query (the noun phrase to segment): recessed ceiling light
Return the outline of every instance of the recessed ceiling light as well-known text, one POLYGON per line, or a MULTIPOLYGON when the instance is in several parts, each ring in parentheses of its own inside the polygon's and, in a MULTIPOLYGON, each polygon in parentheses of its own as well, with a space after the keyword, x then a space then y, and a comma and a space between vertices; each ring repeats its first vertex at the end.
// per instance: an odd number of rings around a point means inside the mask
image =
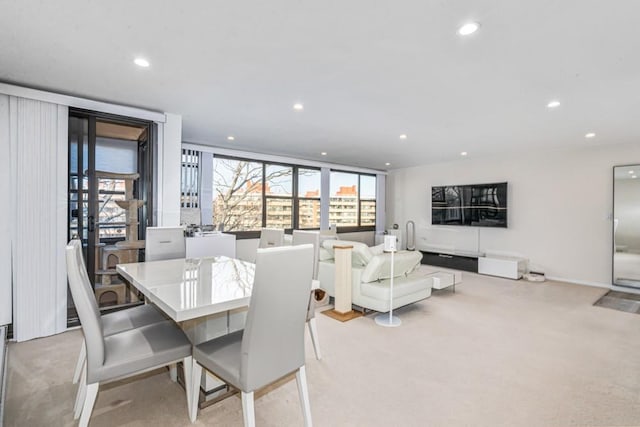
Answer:
POLYGON ((304 108, 303 104, 299 103, 297 103, 293 105, 293 109, 297 111, 301 111, 305 109, 304 108))
POLYGON ((398 137, 403 140, 407 139, 407 135, 406 134, 402 134, 398 137))
POLYGON ((635 171, 631 170, 627 172, 630 174, 634 174, 634 172, 635 171))
POLYGON ((638 177, 636 175, 632 175, 631 179, 632 178, 635 179, 638 177))
POLYGON ((326 156, 327 154, 327 152, 321 152, 322 157, 323 156, 326 156))
POLYGON ((385 166, 389 166, 392 164, 388 162, 387 163, 386 161, 385 166))
POLYGON ((469 154, 465 151, 464 151, 459 154, 462 156, 466 156, 469 154))
POLYGON ((231 136, 227 136, 227 140, 232 141, 236 140, 235 139, 235 137, 230 135, 231 136))
POLYGON ((593 138, 597 135, 595 133, 591 132, 586 134, 585 133, 585 138, 593 138))
POLYGON ((560 106, 560 102, 556 100, 552 100, 554 101, 550 101, 547 105, 548 108, 556 108, 560 106))
POLYGON ((474 33, 478 30, 480 25, 478 23, 474 22, 470 22, 463 25, 458 29, 458 34, 464 36, 466 36, 474 33))
POLYGON ((134 60, 134 63, 139 66, 145 68, 149 67, 150 65, 149 61, 143 58, 139 57, 134 60))

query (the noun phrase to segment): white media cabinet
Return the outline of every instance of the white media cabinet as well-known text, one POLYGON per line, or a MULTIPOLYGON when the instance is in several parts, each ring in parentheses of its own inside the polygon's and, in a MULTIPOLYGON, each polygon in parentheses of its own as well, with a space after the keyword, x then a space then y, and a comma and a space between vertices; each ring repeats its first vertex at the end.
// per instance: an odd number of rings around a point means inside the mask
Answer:
POLYGON ((526 273, 528 262, 525 258, 505 256, 493 255, 481 257, 478 258, 478 273, 488 275, 508 278, 513 279, 520 279, 526 273))

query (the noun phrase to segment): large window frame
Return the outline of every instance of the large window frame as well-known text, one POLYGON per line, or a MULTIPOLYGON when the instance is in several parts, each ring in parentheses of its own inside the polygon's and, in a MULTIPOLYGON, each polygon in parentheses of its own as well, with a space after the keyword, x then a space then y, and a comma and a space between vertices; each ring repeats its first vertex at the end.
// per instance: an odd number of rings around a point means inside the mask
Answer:
MULTIPOLYGON (((273 161, 262 160, 243 157, 213 154, 213 159, 214 163, 218 159, 224 159, 236 161, 256 163, 261 164, 262 170, 262 180, 261 184, 262 198, 262 221, 261 228, 267 227, 267 208, 269 200, 291 200, 292 212, 292 222, 291 227, 286 227, 285 232, 289 234, 295 229, 301 229, 299 218, 300 200, 320 200, 320 197, 316 198, 299 197, 298 193, 299 183, 299 170, 316 170, 320 172, 321 168, 273 161), (266 190, 267 176, 267 166, 275 166, 291 168, 292 189, 291 196, 281 195, 267 194, 266 190)), ((226 233, 234 234, 239 239, 259 238, 260 234, 260 230, 241 231, 225 230, 226 233)), ((317 227, 315 228, 303 228, 306 230, 318 230, 321 228, 317 227)))
MULTIPOLYGON (((342 233, 373 231, 376 231, 376 221, 378 213, 377 208, 377 194, 375 194, 373 198, 361 198, 362 188, 362 176, 373 177, 376 181, 376 187, 377 185, 377 178, 376 174, 370 173, 356 172, 347 170, 335 169, 331 169, 331 173, 341 173, 355 175, 357 176, 357 199, 356 204, 358 208, 357 215, 357 225, 353 226, 337 226, 337 232, 342 233), (374 202, 375 215, 373 221, 373 225, 362 225, 362 201, 367 202, 374 202)), ((329 200, 331 200, 332 194, 328 194, 329 200)))

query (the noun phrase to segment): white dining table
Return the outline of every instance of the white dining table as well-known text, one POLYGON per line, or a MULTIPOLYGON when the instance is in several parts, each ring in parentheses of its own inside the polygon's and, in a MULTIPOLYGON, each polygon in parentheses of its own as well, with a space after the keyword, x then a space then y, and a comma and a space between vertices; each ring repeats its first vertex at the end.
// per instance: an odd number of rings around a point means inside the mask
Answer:
POLYGON ((157 306, 176 322, 182 322, 230 311, 248 306, 254 280, 255 264, 223 256, 214 257, 178 259, 124 264, 119 264, 115 267, 119 273, 145 296, 147 300, 157 306))

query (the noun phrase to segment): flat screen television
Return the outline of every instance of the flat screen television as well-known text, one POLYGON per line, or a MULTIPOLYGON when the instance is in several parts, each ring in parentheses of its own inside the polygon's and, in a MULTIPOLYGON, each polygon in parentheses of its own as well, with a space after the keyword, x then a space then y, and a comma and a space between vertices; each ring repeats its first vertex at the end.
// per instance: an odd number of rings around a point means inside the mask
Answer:
POLYGON ((437 186, 432 187, 432 225, 450 225, 507 228, 507 182, 502 183, 477 184, 471 185, 437 186))

